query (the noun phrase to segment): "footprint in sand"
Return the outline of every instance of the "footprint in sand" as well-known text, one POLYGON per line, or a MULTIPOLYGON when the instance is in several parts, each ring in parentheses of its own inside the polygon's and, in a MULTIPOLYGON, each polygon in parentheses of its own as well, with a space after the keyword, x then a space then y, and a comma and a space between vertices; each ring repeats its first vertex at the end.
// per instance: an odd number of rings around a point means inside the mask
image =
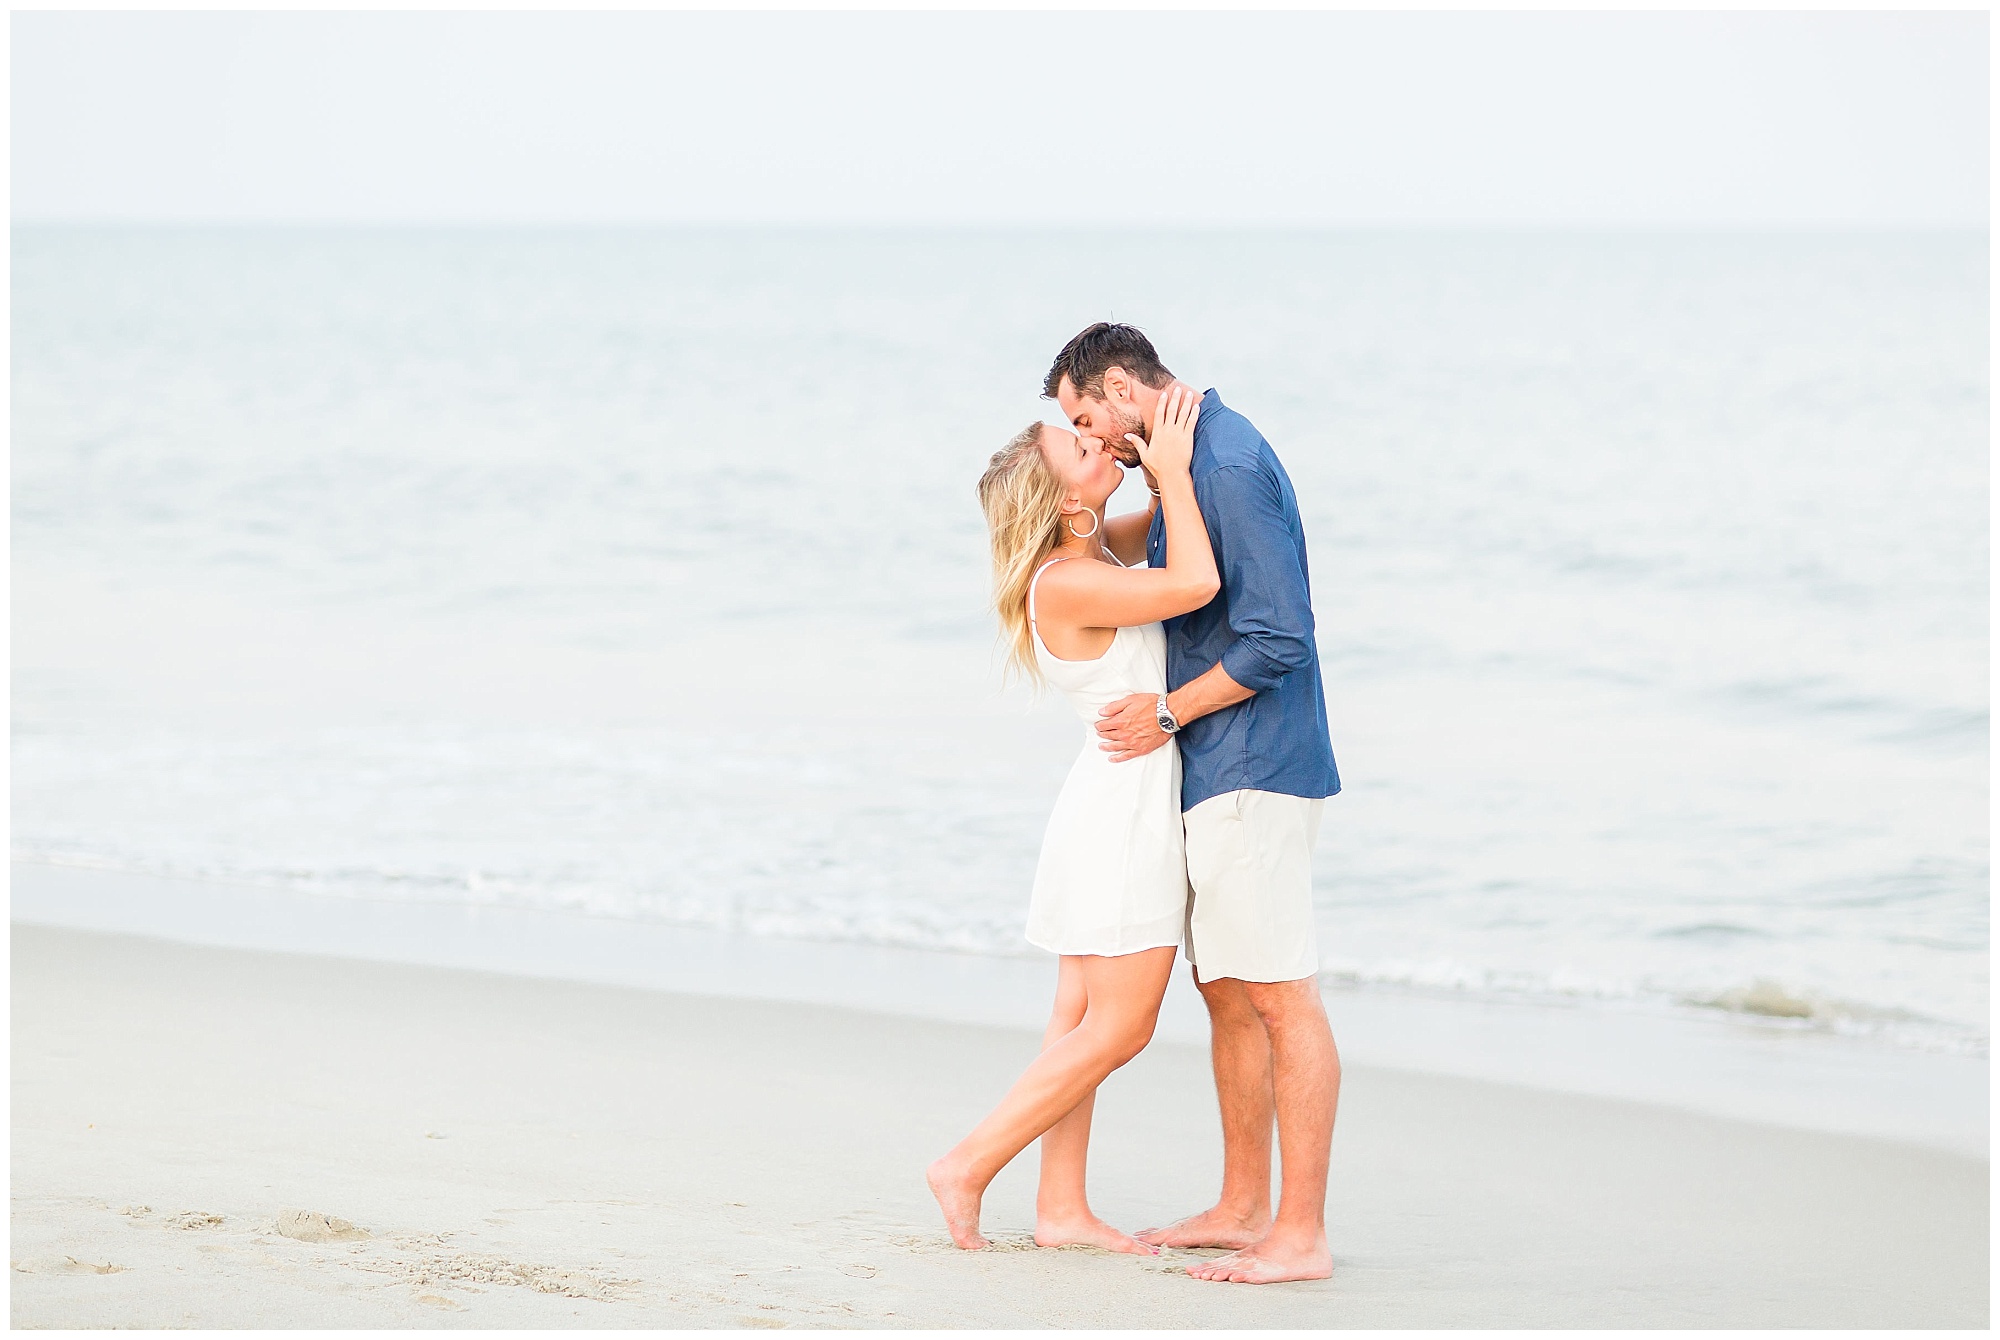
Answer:
POLYGON ((349 1221, 317 1212, 297 1210, 283 1210, 278 1217, 275 1230, 281 1235, 301 1241, 313 1243, 365 1239, 372 1236, 368 1230, 361 1228, 349 1221))
POLYGON ((185 1230, 207 1229, 219 1226, 224 1223, 224 1217, 216 1214, 190 1211, 176 1215, 169 1222, 170 1226, 185 1230))
POLYGON ((80 1261, 72 1256, 66 1256, 58 1261, 24 1261, 12 1263, 12 1269, 17 1272, 30 1274, 45 1273, 106 1275, 125 1272, 128 1267, 107 1262, 99 1263, 80 1261))

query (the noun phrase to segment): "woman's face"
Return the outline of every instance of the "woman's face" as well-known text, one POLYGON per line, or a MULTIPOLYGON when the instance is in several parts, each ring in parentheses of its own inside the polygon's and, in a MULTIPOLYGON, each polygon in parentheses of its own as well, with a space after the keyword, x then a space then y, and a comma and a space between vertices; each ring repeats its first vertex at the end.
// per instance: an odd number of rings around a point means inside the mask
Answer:
POLYGON ((1081 437, 1070 431, 1050 425, 1044 425, 1041 447, 1045 457, 1057 475, 1082 503, 1101 515, 1104 505, 1121 484, 1123 475, 1119 462, 1106 451, 1101 440, 1094 437, 1081 437))

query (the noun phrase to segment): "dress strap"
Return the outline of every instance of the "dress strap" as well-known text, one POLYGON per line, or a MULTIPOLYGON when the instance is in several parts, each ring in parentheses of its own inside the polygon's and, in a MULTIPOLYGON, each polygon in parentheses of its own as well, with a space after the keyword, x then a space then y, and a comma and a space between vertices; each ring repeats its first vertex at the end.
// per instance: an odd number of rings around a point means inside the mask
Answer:
POLYGON ((1036 587, 1042 574, 1055 564, 1067 560, 1069 556, 1060 556, 1049 560, 1038 568, 1032 579, 1028 590, 1026 603, 1028 620, 1032 626, 1036 621, 1034 598, 1036 587))

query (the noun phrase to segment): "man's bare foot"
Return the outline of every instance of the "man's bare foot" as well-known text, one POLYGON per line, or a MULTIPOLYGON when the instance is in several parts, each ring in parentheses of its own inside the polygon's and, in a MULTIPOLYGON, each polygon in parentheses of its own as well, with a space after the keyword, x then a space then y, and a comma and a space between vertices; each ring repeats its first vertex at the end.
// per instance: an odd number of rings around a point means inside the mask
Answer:
POLYGON ((1186 1273, 1196 1278, 1208 1279, 1219 1273, 1225 1274, 1245 1262, 1249 1255, 1248 1249, 1244 1248, 1229 1252, 1222 1256, 1213 1258, 1185 1267, 1186 1273))
POLYGON ((1040 1246, 1088 1245, 1116 1252, 1149 1256, 1157 1255, 1159 1249, 1122 1232, 1091 1215, 1075 1218, 1056 1219, 1038 1214, 1034 1240, 1040 1246))
POLYGON ((948 1156, 934 1162, 927 1170, 927 1181, 943 1212, 947 1227, 956 1245, 963 1249, 974 1250, 988 1247, 990 1242, 979 1233, 979 1223, 982 1191, 974 1188, 969 1177, 962 1171, 951 1166, 948 1156))
POLYGON ((1226 1212, 1216 1207, 1164 1227, 1145 1229, 1135 1235, 1139 1241, 1158 1247, 1181 1248, 1214 1248, 1241 1249, 1259 1242, 1270 1232, 1272 1222, 1267 1212, 1261 1216, 1245 1217, 1226 1212))
POLYGON ((1196 1278, 1214 1281, 1260 1284, 1330 1278, 1333 1271, 1332 1259, 1323 1235, 1316 1242, 1308 1244, 1287 1243, 1271 1237, 1250 1247, 1189 1267, 1187 1273, 1196 1278))

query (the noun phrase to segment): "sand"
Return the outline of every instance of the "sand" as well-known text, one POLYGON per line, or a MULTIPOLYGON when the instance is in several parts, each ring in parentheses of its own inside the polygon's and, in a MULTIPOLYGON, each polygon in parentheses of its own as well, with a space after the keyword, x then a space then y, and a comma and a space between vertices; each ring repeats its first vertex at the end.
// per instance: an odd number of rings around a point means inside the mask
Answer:
MULTIPOLYGON (((1984 1327, 1988 1318, 1988 1163, 1944 1151, 1392 1069, 1350 1067, 1335 1143, 1331 1281, 1260 1288, 1203 1283, 1179 1272, 1195 1253, 1150 1260, 1030 1246, 1033 1153, 1001 1177, 987 1203, 997 1251, 961 1254, 949 1245, 922 1184, 922 1168, 980 1116, 1037 1046, 1033 1033, 843 1011, 14 926, 12 934, 12 1323, 16 1326, 1188 1327, 1641 1326, 1984 1327)), ((1103 1090, 1092 1184, 1100 1213, 1131 1228, 1197 1209, 1215 1189, 1219 1154, 1205 1056, 1197 1047, 1158 1043, 1103 1090)))

